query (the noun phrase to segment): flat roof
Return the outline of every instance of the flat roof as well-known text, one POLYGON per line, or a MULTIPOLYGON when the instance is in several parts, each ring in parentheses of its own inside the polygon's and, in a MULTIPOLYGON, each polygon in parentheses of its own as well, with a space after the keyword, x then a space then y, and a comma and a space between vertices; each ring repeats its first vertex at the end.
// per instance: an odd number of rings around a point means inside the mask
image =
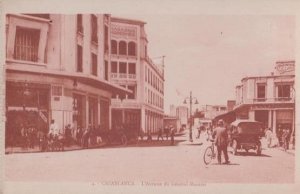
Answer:
POLYGON ((242 81, 246 79, 250 79, 263 78, 270 78, 285 77, 295 77, 295 75, 270 75, 266 76, 255 76, 245 77, 240 80, 242 81))
POLYGON ((146 24, 146 22, 139 20, 124 18, 115 17, 111 17, 111 21, 114 22, 120 22, 130 24, 135 24, 142 25, 146 24))

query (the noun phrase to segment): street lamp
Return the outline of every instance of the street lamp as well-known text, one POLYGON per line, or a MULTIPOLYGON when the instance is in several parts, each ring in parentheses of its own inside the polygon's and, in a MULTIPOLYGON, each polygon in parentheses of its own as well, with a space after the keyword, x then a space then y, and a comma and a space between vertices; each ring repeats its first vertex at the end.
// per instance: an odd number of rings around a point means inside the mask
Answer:
POLYGON ((185 104, 189 103, 186 101, 189 100, 190 108, 190 135, 189 133, 190 137, 190 141, 192 142, 193 141, 192 136, 192 127, 193 123, 192 114, 192 108, 193 102, 194 100, 194 104, 199 104, 197 98, 193 97, 192 95, 192 91, 190 91, 190 96, 185 98, 183 103, 185 104))

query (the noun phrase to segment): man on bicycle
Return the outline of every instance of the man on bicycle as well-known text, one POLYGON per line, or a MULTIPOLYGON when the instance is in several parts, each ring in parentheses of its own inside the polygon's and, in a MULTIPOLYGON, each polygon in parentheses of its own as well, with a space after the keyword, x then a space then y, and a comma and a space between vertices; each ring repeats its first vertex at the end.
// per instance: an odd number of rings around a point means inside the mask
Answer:
POLYGON ((213 130, 212 136, 215 140, 215 144, 217 147, 217 153, 218 163, 221 164, 221 155, 223 151, 225 159, 225 160, 224 164, 228 164, 230 163, 227 151, 228 139, 228 134, 226 129, 224 126, 224 122, 223 120, 219 120, 218 122, 218 126, 213 130))

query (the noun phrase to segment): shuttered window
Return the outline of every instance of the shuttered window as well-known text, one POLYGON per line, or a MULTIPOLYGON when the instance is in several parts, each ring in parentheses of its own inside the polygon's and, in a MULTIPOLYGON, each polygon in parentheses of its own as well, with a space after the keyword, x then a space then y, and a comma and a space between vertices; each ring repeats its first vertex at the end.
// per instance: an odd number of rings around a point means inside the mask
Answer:
POLYGON ((21 60, 37 62, 38 60, 38 50, 40 35, 40 30, 26 28, 16 27, 16 33, 14 51, 14 59, 21 60))

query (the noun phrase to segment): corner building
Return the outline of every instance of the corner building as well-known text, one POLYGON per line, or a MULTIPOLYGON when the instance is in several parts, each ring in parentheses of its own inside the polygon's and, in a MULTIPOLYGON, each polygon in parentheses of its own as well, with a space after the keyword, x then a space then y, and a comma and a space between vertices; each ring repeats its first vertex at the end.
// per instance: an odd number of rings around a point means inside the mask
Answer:
POLYGON ((49 14, 6 14, 6 62, 5 66, 6 74, 6 133, 7 139, 20 137, 20 125, 27 125, 35 127, 39 130, 47 131, 53 118, 61 130, 68 124, 71 124, 75 129, 79 126, 85 128, 89 125, 96 126, 101 125, 102 129, 111 129, 111 111, 110 100, 112 96, 129 94, 131 92, 119 85, 115 85, 109 82, 109 69, 108 65, 109 57, 108 49, 109 37, 109 16, 101 14, 85 14, 71 15, 49 14))
POLYGON ((160 65, 156 64, 148 57, 147 50, 148 42, 144 27, 146 22, 136 20, 111 17, 110 20, 110 44, 109 48, 110 52, 109 61, 110 64, 109 69, 110 75, 109 80, 113 83, 133 92, 131 94, 123 95, 114 95, 111 102, 112 112, 112 127, 118 127, 124 124, 126 128, 137 130, 141 129, 145 132, 155 133, 161 127, 163 127, 164 86, 164 76, 163 63, 160 65))
POLYGON ((243 78, 240 85, 236 86, 236 105, 233 110, 235 113, 237 118, 244 119, 249 119, 259 121, 263 123, 265 127, 271 128, 273 132, 278 133, 278 128, 283 128, 290 129, 294 134, 295 130, 295 61, 277 61, 275 65, 275 72, 265 76, 252 76, 243 78))

